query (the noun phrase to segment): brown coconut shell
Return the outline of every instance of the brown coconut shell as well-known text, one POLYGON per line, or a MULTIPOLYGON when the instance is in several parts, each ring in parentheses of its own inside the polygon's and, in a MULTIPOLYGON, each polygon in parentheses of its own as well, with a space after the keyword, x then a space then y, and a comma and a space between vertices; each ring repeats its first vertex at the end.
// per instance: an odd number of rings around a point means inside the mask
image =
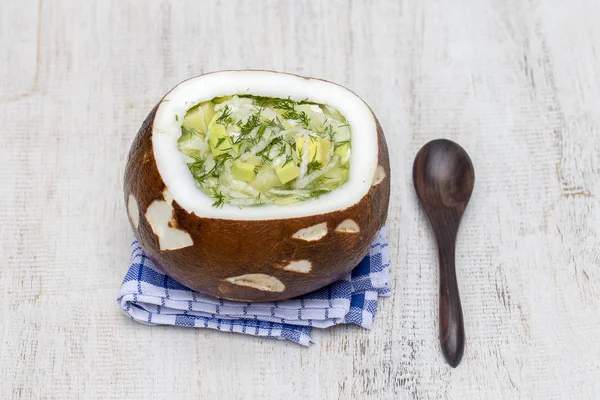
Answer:
POLYGON ((135 216, 129 215, 133 230, 143 250, 162 271, 189 288, 214 297, 248 302, 274 301, 292 298, 321 288, 341 278, 354 268, 368 252, 371 244, 386 221, 390 194, 390 171, 388 150, 382 128, 376 118, 378 149, 378 171, 369 192, 355 204, 347 208, 323 214, 277 220, 235 220, 200 217, 186 211, 173 199, 173 212, 169 226, 187 232, 193 241, 193 245, 174 250, 161 250, 158 238, 146 217, 146 211, 153 202, 164 200, 163 191, 167 189, 157 168, 152 143, 152 129, 159 102, 144 121, 131 147, 125 171, 124 190, 126 204, 133 197, 137 203, 138 222, 135 216), (323 223, 327 223, 327 234, 318 240, 307 241, 293 237, 299 230, 323 223), (305 260, 310 261, 310 272, 300 272, 285 269, 291 262, 305 260), (353 220, 359 228, 359 232, 340 232, 335 229, 346 220, 353 220))

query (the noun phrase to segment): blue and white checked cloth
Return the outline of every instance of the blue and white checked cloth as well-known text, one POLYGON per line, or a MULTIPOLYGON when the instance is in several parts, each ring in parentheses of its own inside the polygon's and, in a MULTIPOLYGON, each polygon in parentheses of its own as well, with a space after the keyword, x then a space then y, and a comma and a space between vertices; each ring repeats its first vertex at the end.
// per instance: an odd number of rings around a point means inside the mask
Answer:
POLYGON ((388 244, 384 227, 371 246, 370 252, 346 278, 314 292, 290 300, 266 303, 247 303, 216 299, 193 291, 160 272, 143 251, 135 239, 132 243, 132 258, 129 270, 122 284, 118 302, 123 311, 135 321, 152 325, 172 325, 214 329, 251 335, 293 341, 306 346, 313 343, 310 336, 312 327, 323 328, 338 324, 351 323, 370 329, 376 313, 379 296, 390 296, 389 271, 390 265, 388 244))

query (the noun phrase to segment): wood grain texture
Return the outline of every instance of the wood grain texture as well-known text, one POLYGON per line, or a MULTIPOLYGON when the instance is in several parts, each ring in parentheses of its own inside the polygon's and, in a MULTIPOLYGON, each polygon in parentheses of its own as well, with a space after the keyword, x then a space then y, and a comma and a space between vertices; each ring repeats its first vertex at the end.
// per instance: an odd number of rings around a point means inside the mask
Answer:
POLYGON ((449 1, 385 0, 179 0, 108 0, 89 2, 73 0, 3 0, 0 4, 0 179, 0 216, 0 398, 156 398, 277 399, 424 398, 592 398, 600 396, 600 111, 600 2, 592 0, 453 0, 449 1), (142 326, 121 315, 114 300, 127 266, 131 233, 121 191, 123 171, 129 146, 148 111, 169 88, 189 76, 226 68, 265 68, 324 78, 353 89, 372 106, 387 135, 393 176, 389 223, 394 265, 392 298, 382 301, 373 331, 344 326, 315 333, 317 344, 308 350, 292 344, 209 331, 142 326), (468 338, 463 361, 455 371, 446 366, 439 348, 437 322, 438 281, 435 243, 411 184, 411 164, 420 146, 440 136, 457 141, 470 153, 477 172, 477 185, 461 224, 457 246, 457 271, 468 338))
POLYGON ((475 172, 471 159, 463 148, 455 142, 447 139, 436 139, 424 145, 417 154, 413 166, 413 182, 417 195, 430 222, 438 249, 440 290, 439 295, 439 319, 440 341, 442 353, 450 366, 455 367, 461 362, 464 351, 465 340, 464 321, 456 274, 456 241, 461 219, 472 195, 475 182, 475 172))

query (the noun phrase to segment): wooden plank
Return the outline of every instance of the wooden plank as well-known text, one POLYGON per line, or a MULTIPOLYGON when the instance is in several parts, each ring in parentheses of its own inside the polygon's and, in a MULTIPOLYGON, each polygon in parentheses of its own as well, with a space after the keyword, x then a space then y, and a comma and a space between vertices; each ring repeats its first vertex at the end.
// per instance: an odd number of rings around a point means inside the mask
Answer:
POLYGON ((600 395, 600 343, 597 338, 600 324, 600 122, 599 3, 592 0, 525 2, 496 0, 436 2, 377 0, 142 1, 6 0, 0 3, 0 145, 2 200, 0 210, 0 288, 0 398, 204 398, 593 398, 600 395), (394 177, 389 223, 394 264, 393 297, 382 301, 374 329, 370 332, 354 327, 338 327, 314 334, 318 343, 307 350, 291 344, 210 331, 139 326, 122 315, 114 302, 128 262, 129 229, 121 190, 122 174, 129 145, 149 109, 172 86, 191 75, 227 68, 265 68, 324 78, 350 87, 371 105, 386 130, 394 177), (476 190, 461 227, 457 264, 467 332, 467 345, 462 365, 453 371, 443 363, 437 337, 437 262, 432 235, 411 187, 412 158, 424 143, 439 136, 454 139, 469 151, 477 171, 476 190))

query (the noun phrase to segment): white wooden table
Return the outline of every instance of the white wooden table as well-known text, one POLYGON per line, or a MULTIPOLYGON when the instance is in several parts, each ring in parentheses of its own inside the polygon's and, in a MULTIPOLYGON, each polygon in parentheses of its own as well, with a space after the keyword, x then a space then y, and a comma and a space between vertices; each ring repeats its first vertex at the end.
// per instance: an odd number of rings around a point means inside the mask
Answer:
POLYGON ((0 5, 0 258, 0 398, 228 399, 473 398, 600 398, 600 2, 593 0, 452 0, 448 1, 386 0, 189 0, 183 1, 105 0, 93 2, 74 0, 1 0, 0 5), (307 349, 294 344, 204 330, 140 326, 122 315, 114 301, 128 264, 130 232, 121 191, 125 154, 140 124, 157 100, 180 80, 205 72, 233 68, 273 69, 329 79, 353 89, 373 107, 387 133, 393 167, 393 196, 389 216, 393 261, 393 297, 382 301, 373 331, 344 326, 315 333, 317 344, 307 349), (443 362, 437 336, 437 258, 432 236, 414 193, 411 177, 412 159, 423 143, 440 136, 456 140, 471 154, 476 170, 476 189, 460 232, 457 263, 468 343, 461 366, 453 371, 443 362))

